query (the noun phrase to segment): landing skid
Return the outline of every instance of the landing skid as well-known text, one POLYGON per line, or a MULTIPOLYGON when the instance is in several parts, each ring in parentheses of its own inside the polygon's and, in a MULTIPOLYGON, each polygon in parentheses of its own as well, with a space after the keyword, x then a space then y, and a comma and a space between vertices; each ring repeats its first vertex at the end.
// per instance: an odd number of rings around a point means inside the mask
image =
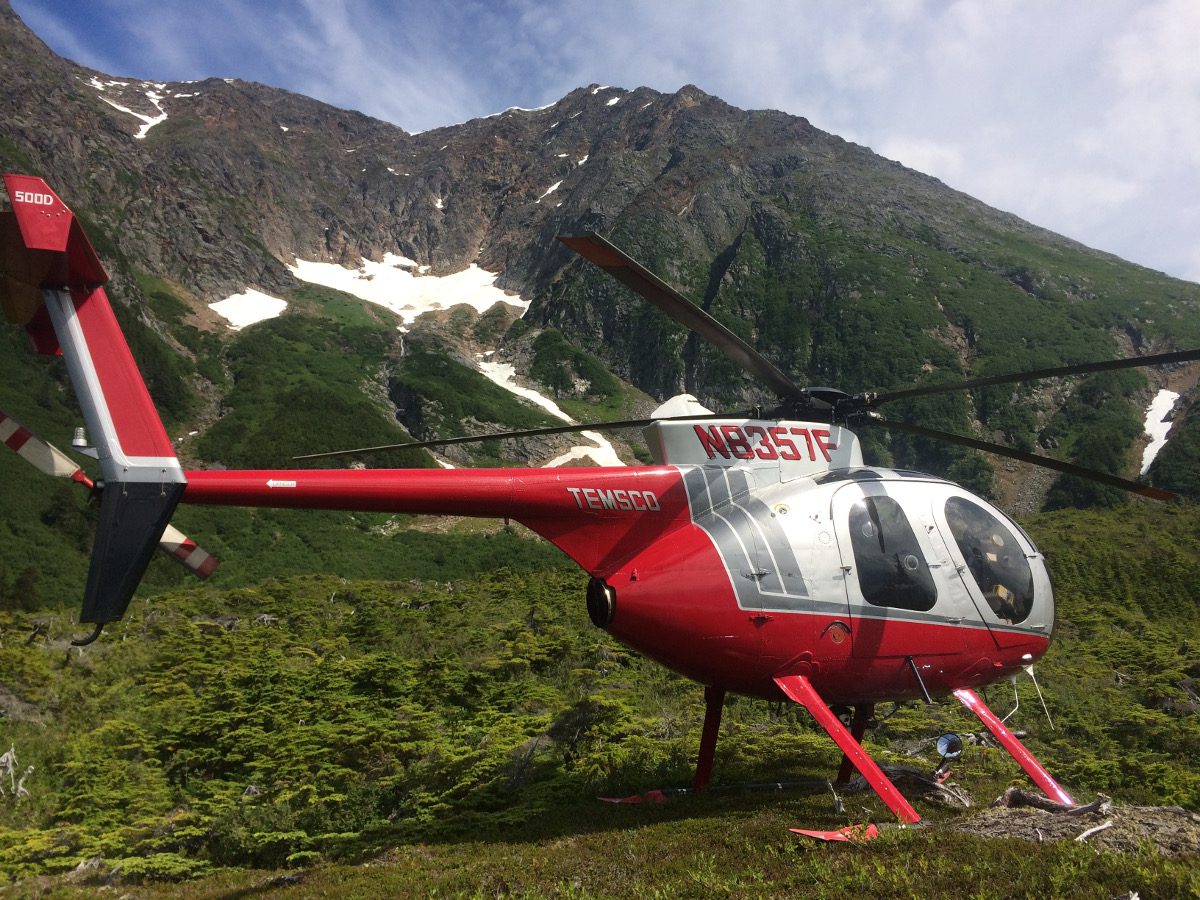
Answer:
POLYGON ((1069 806, 1074 806, 1072 798, 1054 780, 1047 771, 1017 738, 990 709, 974 691, 965 688, 954 691, 955 695, 964 706, 976 715, 1042 791, 1052 799, 1069 806))
MULTIPOLYGON (((789 698, 805 706, 843 751, 844 755, 838 778, 839 783, 847 782, 852 766, 860 772, 892 812, 903 822, 915 824, 921 819, 908 802, 861 746, 860 742, 873 708, 868 705, 857 706, 850 730, 833 714, 804 675, 787 675, 774 678, 777 684, 789 698)), ((1060 787, 1032 754, 990 709, 974 691, 965 688, 954 691, 957 699, 983 722, 1005 749, 1046 795, 1062 804, 1073 805, 1071 797, 1060 787)))
MULTIPOLYGON (((860 744, 874 709, 873 704, 858 704, 848 729, 823 700, 805 675, 781 675, 773 679, 788 698, 805 707, 844 753, 836 783, 845 785, 856 768, 900 823, 914 825, 921 821, 920 816, 860 744)), ((665 802, 670 798, 707 793, 723 793, 735 791, 779 791, 828 786, 828 782, 799 782, 709 787, 726 691, 721 687, 707 686, 705 690, 706 709, 698 759, 691 787, 656 790, 621 798, 599 798, 611 803, 632 804, 665 802)), ((1073 805, 1072 799, 974 691, 964 688, 954 691, 956 698, 969 710, 976 715, 1045 794, 1059 803, 1073 805)), ((865 840, 878 833, 864 831, 861 825, 834 832, 816 832, 794 829, 797 833, 826 840, 865 840)))

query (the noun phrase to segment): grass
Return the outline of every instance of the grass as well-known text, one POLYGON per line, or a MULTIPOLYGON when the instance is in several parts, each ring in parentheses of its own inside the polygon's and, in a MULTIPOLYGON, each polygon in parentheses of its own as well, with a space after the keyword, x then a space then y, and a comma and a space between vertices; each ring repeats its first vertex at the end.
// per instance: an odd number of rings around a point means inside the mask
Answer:
POLYGON ((224 873, 184 886, 144 886, 136 892, 143 897, 209 898, 285 894, 289 897, 626 897, 639 898, 782 897, 1053 896, 1057 897, 1190 896, 1200 889, 1200 879, 1190 861, 1165 859, 1146 853, 1124 856, 1099 853, 1082 844, 1034 844, 1018 840, 990 840, 936 828, 887 832, 867 845, 821 844, 787 833, 789 826, 814 824, 814 809, 827 801, 770 799, 751 803, 699 800, 661 807, 607 807, 598 803, 562 810, 555 828, 468 837, 454 841, 410 844, 391 848, 364 865, 327 865, 304 871, 252 870, 224 873))

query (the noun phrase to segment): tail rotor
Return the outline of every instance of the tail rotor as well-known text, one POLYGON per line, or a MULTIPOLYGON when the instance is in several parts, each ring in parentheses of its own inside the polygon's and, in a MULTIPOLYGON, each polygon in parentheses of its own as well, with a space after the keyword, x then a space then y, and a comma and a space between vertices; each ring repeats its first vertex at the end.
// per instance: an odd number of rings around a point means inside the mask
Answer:
MULTIPOLYGON (((4 410, 0 408, 0 441, 44 474, 68 479, 97 494, 104 490, 103 482, 97 485, 70 456, 25 427, 4 410)), ((207 579, 219 567, 219 561, 172 525, 167 524, 157 545, 161 551, 200 579, 207 579)))

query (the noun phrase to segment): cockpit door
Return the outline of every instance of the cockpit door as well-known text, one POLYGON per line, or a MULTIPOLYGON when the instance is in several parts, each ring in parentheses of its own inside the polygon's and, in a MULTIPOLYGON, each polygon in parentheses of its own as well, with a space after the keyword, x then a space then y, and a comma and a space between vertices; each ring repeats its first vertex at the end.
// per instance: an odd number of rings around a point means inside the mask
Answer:
POLYGON ((845 581, 847 599, 853 622, 853 655, 857 657, 905 656, 929 652, 928 625, 945 619, 935 610, 939 595, 938 582, 929 566, 934 557, 926 529, 911 521, 906 510, 922 499, 912 492, 912 487, 894 482, 846 483, 833 497, 832 512, 845 581))

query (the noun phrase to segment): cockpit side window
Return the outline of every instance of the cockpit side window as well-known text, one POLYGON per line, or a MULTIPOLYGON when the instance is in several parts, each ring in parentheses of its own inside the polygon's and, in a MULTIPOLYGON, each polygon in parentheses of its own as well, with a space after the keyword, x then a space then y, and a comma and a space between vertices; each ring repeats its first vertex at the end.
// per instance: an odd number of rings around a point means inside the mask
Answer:
POLYGON ((1011 529, 983 507, 963 497, 951 497, 946 501, 945 514, 950 530, 971 574, 992 611, 1000 620, 1013 624, 1023 622, 1031 611, 1034 592, 1033 574, 1027 559, 1011 529))
POLYGON ((873 605, 921 611, 929 611, 936 603, 937 591, 926 561, 915 535, 899 504, 888 496, 870 496, 854 504, 849 513, 849 526, 860 588, 864 598, 873 605))

